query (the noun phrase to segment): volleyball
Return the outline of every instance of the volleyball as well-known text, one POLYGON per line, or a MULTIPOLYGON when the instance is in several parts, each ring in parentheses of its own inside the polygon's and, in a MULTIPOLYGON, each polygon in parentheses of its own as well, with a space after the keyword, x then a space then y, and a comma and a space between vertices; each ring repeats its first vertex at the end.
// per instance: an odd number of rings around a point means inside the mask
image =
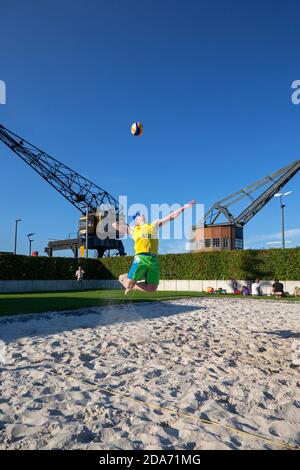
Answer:
POLYGON ((134 122, 131 127, 131 131, 132 135, 137 136, 141 136, 143 133, 143 126, 141 122, 134 122))

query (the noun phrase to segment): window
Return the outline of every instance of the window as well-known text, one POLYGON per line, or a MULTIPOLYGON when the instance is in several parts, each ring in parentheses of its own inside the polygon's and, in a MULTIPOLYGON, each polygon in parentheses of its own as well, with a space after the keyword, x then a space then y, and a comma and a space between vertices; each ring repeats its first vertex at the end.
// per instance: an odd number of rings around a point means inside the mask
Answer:
POLYGON ((213 247, 220 247, 220 238, 213 238, 213 247))
POLYGON ((207 248, 211 247, 211 239, 205 239, 205 247, 207 248))
POLYGON ((223 238, 223 246, 224 248, 228 248, 229 246, 229 238, 223 238))
POLYGON ((236 238, 235 241, 235 248, 238 249, 243 249, 243 239, 240 239, 236 238))

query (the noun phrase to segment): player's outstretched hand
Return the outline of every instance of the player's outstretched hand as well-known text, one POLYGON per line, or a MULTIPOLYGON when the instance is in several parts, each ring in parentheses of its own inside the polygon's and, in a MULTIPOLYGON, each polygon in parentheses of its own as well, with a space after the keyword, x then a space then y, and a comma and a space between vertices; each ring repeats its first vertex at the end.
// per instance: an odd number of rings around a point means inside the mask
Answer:
POLYGON ((186 209, 191 208, 191 207, 197 203, 195 202, 197 201, 193 200, 183 206, 185 210, 186 209))

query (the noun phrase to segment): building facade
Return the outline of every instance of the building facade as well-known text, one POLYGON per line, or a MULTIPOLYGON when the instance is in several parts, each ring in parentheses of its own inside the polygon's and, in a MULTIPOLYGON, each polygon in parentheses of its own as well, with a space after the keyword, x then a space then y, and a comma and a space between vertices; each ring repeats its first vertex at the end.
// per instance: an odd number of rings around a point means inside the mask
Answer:
POLYGON ((191 247, 191 252, 204 251, 212 251, 235 250, 240 250, 244 248, 243 233, 243 227, 235 225, 225 224, 216 224, 214 225, 207 225, 203 227, 193 227, 193 234, 194 238, 191 247))

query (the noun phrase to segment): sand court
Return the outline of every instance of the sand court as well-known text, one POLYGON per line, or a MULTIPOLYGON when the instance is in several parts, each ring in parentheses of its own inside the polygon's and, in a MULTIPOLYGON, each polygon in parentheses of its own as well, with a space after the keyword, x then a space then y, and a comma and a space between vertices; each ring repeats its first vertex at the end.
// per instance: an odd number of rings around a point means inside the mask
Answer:
POLYGON ((254 449, 280 448, 280 443, 285 442, 292 446, 300 446, 300 381, 299 366, 293 362, 293 347, 300 339, 300 308, 298 303, 245 299, 190 298, 170 301, 120 305, 88 309, 72 312, 9 316, 0 318, 0 338, 6 344, 1 365, 0 432, 0 448, 31 449, 254 449), (275 443, 236 432, 232 428, 261 436, 275 443), (229 427, 206 424, 205 420, 215 421, 229 427))

